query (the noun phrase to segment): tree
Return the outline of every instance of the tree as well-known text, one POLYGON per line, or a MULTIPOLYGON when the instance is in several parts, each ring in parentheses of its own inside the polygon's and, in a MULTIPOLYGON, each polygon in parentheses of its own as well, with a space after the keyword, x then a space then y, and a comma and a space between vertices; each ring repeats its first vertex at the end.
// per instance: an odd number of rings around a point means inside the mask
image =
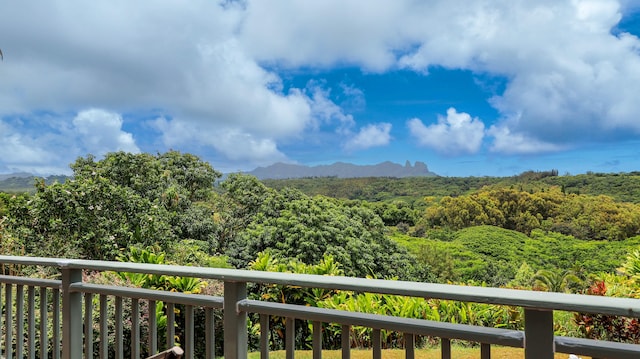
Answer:
POLYGON ((220 175, 207 163, 192 155, 172 151, 156 155, 119 152, 109 153, 99 162, 91 155, 78 159, 71 166, 74 172, 73 179, 47 186, 42 179, 36 183, 36 192, 20 217, 22 222, 17 224, 25 233, 27 250, 50 256, 81 257, 95 259, 114 259, 122 249, 134 243, 144 246, 157 245, 164 250, 173 240, 190 239, 209 242, 214 235, 213 214, 205 202, 213 191, 213 183, 220 175))
POLYGON ((256 253, 268 250, 275 256, 294 259, 307 264, 317 263, 325 256, 331 256, 344 266, 346 275, 363 277, 369 276, 410 278, 417 273, 410 273, 414 269, 413 260, 406 251, 384 235, 385 228, 381 219, 370 209, 363 206, 348 206, 338 200, 321 196, 309 197, 298 191, 285 190, 263 197, 262 203, 245 230, 239 233, 236 239, 230 243, 228 253, 235 266, 244 267, 252 260, 256 253))
POLYGON ((141 196, 152 200, 161 199, 162 203, 169 208, 182 209, 189 206, 191 202, 206 200, 212 192, 214 181, 222 175, 213 169, 210 164, 201 160, 197 156, 190 154, 183 154, 177 151, 170 151, 162 154, 154 155, 144 153, 138 154, 129 153, 120 151, 106 154, 104 159, 96 162, 93 156, 89 155, 85 158, 79 158, 71 166, 75 180, 80 180, 98 177, 107 178, 113 185, 130 188, 141 196))
POLYGON ((92 259, 115 259, 122 249, 134 243, 145 245, 157 244, 164 248, 175 236, 169 224, 169 214, 164 208, 139 195, 129 188, 114 185, 104 178, 98 177, 93 179, 71 180, 61 184, 55 184, 48 186, 40 185, 31 201, 26 222, 30 235, 26 244, 27 250, 31 253, 49 256, 80 257, 92 259))
POLYGON ((211 249, 218 253, 224 253, 228 250, 228 245, 235 240, 236 236, 249 225, 254 218, 261 210, 265 209, 265 202, 269 201, 277 192, 268 188, 255 177, 241 174, 232 174, 218 186, 218 192, 214 194, 211 200, 214 213, 213 216, 215 228, 215 240, 212 244, 211 249))

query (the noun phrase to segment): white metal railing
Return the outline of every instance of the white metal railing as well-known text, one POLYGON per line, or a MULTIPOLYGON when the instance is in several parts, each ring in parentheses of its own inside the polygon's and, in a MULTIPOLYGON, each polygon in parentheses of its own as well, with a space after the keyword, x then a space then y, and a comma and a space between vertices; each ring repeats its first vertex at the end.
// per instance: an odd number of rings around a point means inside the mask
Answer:
POLYGON ((322 323, 334 323, 342 325, 343 358, 350 358, 349 328, 355 325, 372 328, 372 349, 374 358, 381 358, 380 329, 391 330, 404 334, 407 359, 413 357, 415 335, 442 337, 442 358, 451 358, 450 339, 459 339, 481 343, 481 358, 489 358, 491 344, 524 348, 525 358, 553 358, 554 351, 603 358, 640 358, 640 345, 553 336, 553 310, 635 317, 640 317, 640 300, 493 288, 355 278, 149 264, 33 257, 0 256, 0 264, 31 265, 57 268, 61 273, 61 280, 47 280, 1 275, 0 281, 4 286, 4 316, 0 316, 1 354, 6 358, 56 358, 73 359, 94 357, 93 310, 98 309, 98 357, 124 357, 123 321, 130 320, 129 349, 133 358, 141 357, 141 348, 152 354, 160 351, 155 320, 155 303, 160 300, 168 304, 166 342, 160 346, 173 347, 175 320, 173 306, 184 305, 184 322, 179 324, 184 331, 184 358, 194 358, 194 308, 205 308, 205 358, 212 358, 223 353, 225 358, 246 358, 248 349, 247 313, 259 313, 261 328, 260 349, 263 359, 269 355, 268 325, 270 316, 286 317, 285 346, 288 358, 293 358, 295 346, 294 329, 296 319, 313 322, 313 344, 314 358, 321 357, 322 323), (524 307, 525 331, 510 330, 361 313, 251 300, 247 300, 247 283, 272 284, 387 294, 524 307), (219 297, 86 283, 82 281, 82 271, 118 271, 221 280, 224 284, 224 297, 219 297), (214 325, 214 310, 223 309, 223 325, 224 353, 215 351, 214 325), (141 343, 140 319, 147 314, 149 333, 147 343, 141 343), (122 303, 130 304, 131 315, 125 318, 122 303), (147 302, 148 313, 140 313, 140 302, 147 302), (113 348, 107 346, 109 334, 114 340, 113 348), (113 315, 109 314, 109 297, 113 303, 113 315), (108 318, 113 318, 114 324, 109 328, 108 318))

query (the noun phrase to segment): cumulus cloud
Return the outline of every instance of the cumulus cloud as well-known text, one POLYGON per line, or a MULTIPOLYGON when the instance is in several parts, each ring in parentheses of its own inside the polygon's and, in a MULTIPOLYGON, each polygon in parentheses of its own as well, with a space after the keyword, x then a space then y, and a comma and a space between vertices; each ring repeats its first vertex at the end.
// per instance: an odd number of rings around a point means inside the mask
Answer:
MULTIPOLYGON (((317 74, 334 68, 358 67, 366 74, 404 69, 427 74, 431 68, 458 69, 506 78, 505 90, 489 100, 499 113, 499 121, 492 131, 494 151, 508 151, 536 142, 529 150, 558 148, 587 141, 640 135, 640 100, 640 39, 627 33, 612 33, 625 11, 634 5, 630 0, 544 0, 540 1, 480 0, 466 3, 464 7, 447 0, 422 1, 404 0, 366 3, 356 0, 331 0, 311 2, 288 0, 269 2, 257 0, 215 2, 203 0, 185 2, 107 1, 54 0, 44 3, 18 2, 0 12, 0 33, 8 34, 1 45, 6 58, 0 67, 0 120, 15 115, 30 119, 43 111, 63 117, 88 108, 107 108, 122 113, 157 111, 168 116, 161 133, 163 143, 200 143, 230 158, 284 158, 279 145, 294 138, 303 141, 316 131, 329 129, 342 140, 353 135, 359 124, 351 113, 365 105, 364 96, 355 89, 343 85, 344 102, 331 95, 331 89, 321 86, 297 88, 284 83, 283 77, 308 70, 317 74), (202 133, 219 133, 218 142, 202 138, 202 133), (237 149, 237 141, 248 145, 237 149)), ((137 150, 136 144, 109 115, 107 137, 93 138, 96 123, 80 118, 78 125, 40 126, 49 133, 29 133, 21 126, 0 133, 6 150, 24 145, 43 154, 64 144, 58 136, 81 133, 81 145, 99 152, 111 147, 137 150)), ((478 150, 479 121, 472 120, 458 129, 448 118, 428 127, 415 118, 408 125, 422 140, 443 132, 448 138, 431 138, 429 146, 448 153, 471 153, 478 150)), ((377 128, 378 138, 384 138, 384 128, 377 128)), ((39 157, 26 149, 23 156, 39 157)), ((66 153, 77 153, 75 148, 67 148, 66 153)))
POLYGON ((25 172, 41 175, 60 174, 70 173, 68 164, 78 156, 79 152, 74 144, 76 137, 73 131, 69 131, 68 121, 58 118, 45 116, 41 118, 30 118, 26 119, 12 118, 4 121, 0 119, 0 173, 25 172))
MULTIPOLYGON (((578 144, 582 142, 640 133, 640 124, 635 115, 640 108, 634 94, 640 92, 640 42, 637 37, 624 33, 613 36, 612 29, 621 19, 620 4, 613 0, 575 0, 559 2, 481 1, 471 3, 463 9, 455 9, 451 6, 436 6, 434 12, 451 24, 437 31, 426 31, 416 50, 402 56, 398 61, 401 66, 419 71, 427 70, 431 65, 458 68, 508 77, 505 92, 491 99, 491 103, 501 114, 500 126, 532 140, 552 144, 559 148, 568 143, 578 144)), ((550 146, 539 146, 546 149, 550 146)))
POLYGON ((427 74, 432 66, 468 70, 507 78, 506 90, 491 100, 491 104, 500 112, 500 126, 540 142, 561 145, 567 143, 579 144, 587 139, 597 140, 640 134, 640 123, 636 117, 640 107, 635 95, 640 92, 640 42, 637 37, 626 33, 612 34, 613 30, 621 19, 623 10, 630 8, 631 1, 599 0, 536 1, 486 0, 470 2, 461 7, 449 1, 431 1, 427 3, 400 1, 378 3, 374 6, 360 6, 358 1, 330 0, 311 5, 303 2, 283 1, 274 4, 257 1, 247 1, 246 21, 240 32, 240 39, 257 59, 290 67, 307 66, 328 67, 345 64, 355 65, 370 71, 384 71, 402 68, 427 74))
POLYGON ((122 131, 122 126, 123 122, 122 117, 118 114, 99 109, 90 109, 79 112, 72 122, 84 148, 87 152, 98 156, 102 156, 108 152, 121 151, 136 153, 141 152, 136 144, 131 133, 122 131))
MULTIPOLYGON (((2 68, 3 85, 0 91, 0 115, 24 113, 43 108, 56 113, 67 113, 93 107, 116 109, 120 112, 141 112, 154 110, 182 120, 184 127, 226 128, 274 142, 280 139, 298 135, 307 128, 312 120, 311 108, 313 101, 298 88, 284 90, 278 74, 267 70, 246 54, 243 44, 238 43, 235 33, 242 22, 244 10, 239 4, 230 2, 223 6, 216 2, 196 0, 188 4, 169 2, 161 5, 148 1, 132 3, 124 1, 98 2, 90 6, 78 1, 55 1, 37 7, 28 3, 6 9, 0 15, 0 32, 18 34, 3 41, 3 50, 11 54, 11 61, 4 61, 2 68), (26 17, 34 21, 28 28, 23 27, 26 17)), ((95 138, 86 138, 86 146, 99 146, 95 138)), ((186 133, 179 134, 175 137, 185 138, 186 133)))
POLYGON ((512 133, 508 127, 504 126, 491 126, 487 132, 489 136, 493 137, 493 143, 490 149, 491 151, 510 154, 529 154, 558 151, 566 148, 565 147, 551 143, 547 143, 527 136, 527 135, 520 133, 512 133))
POLYGON ((383 71, 393 66, 396 60, 394 52, 399 46, 410 46, 410 40, 404 36, 403 21, 396 22, 410 13, 410 2, 400 1, 388 1, 365 5, 359 1, 332 0, 311 2, 286 0, 269 3, 262 1, 248 1, 244 22, 239 34, 241 41, 246 44, 248 51, 259 61, 281 64, 286 67, 295 68, 302 66, 327 67, 344 64, 353 64, 364 67, 368 71, 383 71))
POLYGON ((426 126, 420 119, 416 118, 409 120, 407 124, 411 133, 418 141, 419 145, 431 148, 441 153, 448 155, 456 155, 476 153, 480 149, 484 135, 484 124, 479 118, 473 118, 468 114, 463 112, 459 113, 453 108, 448 108, 446 117, 438 116, 438 123, 426 126))
POLYGON ((51 169, 50 163, 56 162, 55 155, 41 146, 42 144, 37 137, 33 137, 20 131, 7 123, 0 121, 0 156, 3 160, 3 165, 0 169, 4 172, 21 171, 41 173, 51 169))
POLYGON ((391 140, 390 130, 393 126, 389 123, 381 123, 379 124, 371 124, 364 127, 352 138, 347 141, 344 147, 348 150, 359 150, 388 145, 391 140))
POLYGON ((287 160, 286 156, 278 150, 276 142, 269 138, 259 137, 251 133, 233 128, 224 128, 204 124, 200 125, 178 119, 168 120, 164 118, 160 118, 151 122, 153 127, 162 133, 162 140, 167 147, 180 146, 184 147, 203 146, 213 148, 230 160, 240 161, 254 165, 267 165, 274 162, 287 160))
POLYGON ((309 89, 310 95, 308 100, 313 116, 312 128, 318 129, 323 125, 332 124, 336 124, 336 132, 340 134, 350 134, 351 128, 355 125, 355 121, 352 115, 347 113, 330 98, 330 91, 316 84, 310 84, 309 89))

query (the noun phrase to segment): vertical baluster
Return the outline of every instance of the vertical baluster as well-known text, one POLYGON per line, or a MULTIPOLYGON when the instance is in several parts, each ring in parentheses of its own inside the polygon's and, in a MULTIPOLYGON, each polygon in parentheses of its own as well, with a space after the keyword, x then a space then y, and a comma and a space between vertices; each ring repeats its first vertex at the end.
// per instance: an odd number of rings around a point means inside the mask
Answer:
POLYGON ((139 300, 136 298, 131 298, 131 358, 140 358, 140 335, 139 300))
POLYGON ((415 337, 413 334, 409 333, 404 333, 403 338, 404 336, 405 348, 405 355, 406 359, 414 359, 415 355, 415 337))
POLYGON ((260 354, 261 359, 269 359, 269 341, 270 331, 269 324, 270 316, 267 314, 259 314, 260 324, 260 350, 261 356, 260 354))
POLYGON ((35 326, 36 328, 35 311, 35 286, 28 286, 27 298, 28 304, 27 308, 28 314, 27 312, 28 318, 27 317, 28 325, 28 331, 27 335, 28 337, 27 341, 28 359, 35 359, 36 349, 35 326))
POLYGON ((87 359, 93 359, 93 295, 90 293, 85 293, 84 298, 85 304, 84 333, 85 337, 84 348, 84 357, 87 359))
POLYGON ((485 343, 481 343, 481 359, 490 359, 491 357, 491 349, 490 344, 485 343))
POLYGON ((52 313, 53 336, 52 341, 53 359, 60 359, 61 346, 60 323, 60 290, 56 287, 52 292, 52 301, 53 309, 52 307, 53 315, 52 313))
POLYGON ((372 341, 373 359, 380 359, 382 358, 381 345, 381 330, 379 329, 374 329, 376 328, 372 329, 372 341))
POLYGON ((154 300, 148 300, 148 321, 149 329, 148 327, 149 337, 149 344, 148 342, 149 354, 150 356, 156 354, 158 350, 157 349, 157 334, 156 301, 154 300))
POLYGON ((166 340, 167 348, 172 348, 175 343, 175 307, 174 303, 167 303, 167 336, 166 340))
POLYGON ((149 347, 149 356, 156 354, 158 351, 158 324, 156 320, 156 301, 151 299, 148 300, 149 307, 147 311, 147 314, 149 318, 149 341, 147 344, 149 347))
POLYGON ((444 359, 451 359, 451 340, 447 338, 441 338, 441 358, 444 359))
POLYGON ((123 298, 116 295, 115 300, 115 353, 116 359, 124 359, 123 334, 123 298))
POLYGON ((193 306, 189 305, 185 305, 185 336, 184 341, 185 347, 185 351, 184 355, 185 359, 193 359, 195 351, 194 346, 195 341, 194 340, 194 311, 193 306))
POLYGON ((5 359, 12 359, 13 355, 13 316, 12 309, 13 311, 12 285, 7 283, 5 286, 5 359))
POLYGON ((295 318, 286 318, 285 323, 285 341, 286 359, 294 359, 295 347, 295 318))
POLYGON ((349 359, 350 357, 350 326, 348 325, 342 325, 341 328, 342 334, 341 332, 342 350, 342 358, 345 359, 349 359))
POLYGON ((48 359, 48 333, 47 329, 48 325, 48 307, 47 292, 46 287, 41 287, 39 296, 40 302, 40 331, 39 335, 40 341, 40 359, 48 359))
POLYGON ((17 285, 16 288, 16 357, 19 359, 23 359, 24 339, 24 285, 17 285))
POLYGON ((312 345, 313 349, 313 359, 321 359, 322 353, 322 322, 318 321, 314 321, 313 324, 313 341, 312 345))
POLYGON ((108 359, 108 297, 105 295, 100 295, 99 300, 99 311, 100 315, 99 322, 100 348, 100 359, 108 359))
POLYGON ((205 352, 206 359, 215 359, 215 314, 213 308, 207 307, 205 310, 205 334, 206 354, 205 352))
POLYGON ((2 296, 1 294, 2 290, 2 286, 0 283, 0 356, 4 355, 3 354, 3 350, 4 346, 2 345, 3 331, 4 326, 2 324, 2 308, 3 310, 2 301, 2 296))

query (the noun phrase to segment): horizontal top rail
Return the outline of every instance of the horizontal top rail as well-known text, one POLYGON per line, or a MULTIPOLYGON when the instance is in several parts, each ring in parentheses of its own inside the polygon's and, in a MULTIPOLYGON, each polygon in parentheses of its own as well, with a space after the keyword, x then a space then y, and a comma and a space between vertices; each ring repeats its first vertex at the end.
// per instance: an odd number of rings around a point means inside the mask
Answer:
POLYGON ((61 280, 42 279, 38 278, 21 277, 2 275, 0 275, 0 283, 4 283, 16 285, 32 286, 36 287, 61 288, 61 280))
POLYGON ((159 290, 129 287, 123 287, 107 285, 100 285, 84 283, 75 283, 70 285, 71 292, 78 292, 105 295, 114 295, 127 298, 144 299, 166 301, 171 303, 205 307, 222 309, 224 297, 213 296, 198 294, 190 294, 178 292, 172 292, 159 290))
POLYGON ((515 306, 540 310, 556 310, 617 315, 640 318, 640 299, 608 297, 496 288, 427 283, 347 277, 254 271, 233 269, 209 268, 186 266, 167 265, 73 259, 9 256, 0 256, 0 263, 11 264, 52 266, 64 269, 79 269, 101 271, 116 271, 181 276, 223 280, 229 282, 244 282, 264 284, 272 284, 386 294, 502 305, 515 306))

